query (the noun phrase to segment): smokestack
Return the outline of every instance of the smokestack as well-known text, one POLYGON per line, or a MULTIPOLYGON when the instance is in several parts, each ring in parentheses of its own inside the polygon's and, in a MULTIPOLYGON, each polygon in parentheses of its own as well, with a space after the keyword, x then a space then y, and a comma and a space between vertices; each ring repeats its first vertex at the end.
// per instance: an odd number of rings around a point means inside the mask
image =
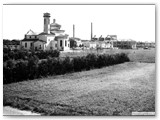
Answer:
POLYGON ((73 38, 75 38, 75 25, 73 23, 73 38))
POLYGON ((92 39, 92 33, 93 35, 92 31, 93 33, 92 28, 92 21, 91 24, 91 41, 92 39))

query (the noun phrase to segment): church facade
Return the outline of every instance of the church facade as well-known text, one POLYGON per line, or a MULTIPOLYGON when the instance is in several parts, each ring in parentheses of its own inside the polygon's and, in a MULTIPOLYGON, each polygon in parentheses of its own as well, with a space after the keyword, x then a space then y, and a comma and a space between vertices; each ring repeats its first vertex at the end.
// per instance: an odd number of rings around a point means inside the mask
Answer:
POLYGON ((30 30, 26 33, 24 38, 21 42, 21 47, 22 49, 33 50, 55 50, 66 51, 70 49, 69 35, 65 34, 65 30, 61 30, 61 25, 57 24, 55 19, 53 19, 53 23, 50 24, 50 13, 44 13, 43 17, 44 19, 44 28, 42 33, 38 34, 30 30))

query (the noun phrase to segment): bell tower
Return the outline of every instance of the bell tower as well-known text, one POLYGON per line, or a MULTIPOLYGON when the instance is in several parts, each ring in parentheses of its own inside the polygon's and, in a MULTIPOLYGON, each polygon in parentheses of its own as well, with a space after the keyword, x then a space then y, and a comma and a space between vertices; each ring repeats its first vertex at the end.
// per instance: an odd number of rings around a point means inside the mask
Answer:
POLYGON ((48 34, 49 32, 50 34, 50 13, 45 13, 43 14, 44 20, 44 28, 43 32, 48 34))

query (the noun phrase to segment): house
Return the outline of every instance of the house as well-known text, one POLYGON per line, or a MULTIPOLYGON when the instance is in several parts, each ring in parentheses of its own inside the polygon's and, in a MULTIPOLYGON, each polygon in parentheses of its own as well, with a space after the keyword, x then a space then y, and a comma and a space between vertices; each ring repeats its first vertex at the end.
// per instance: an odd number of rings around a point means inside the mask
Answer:
POLYGON ((43 32, 42 32, 39 34, 36 33, 31 30, 30 30, 26 33, 24 38, 21 42, 22 49, 33 50, 59 50, 63 51, 71 49, 70 48, 69 38, 67 34, 63 33, 66 31, 62 30, 59 29, 61 29, 61 25, 57 24, 55 19, 53 19, 53 23, 50 24, 50 13, 44 13, 43 18, 44 16, 44 27, 43 32))

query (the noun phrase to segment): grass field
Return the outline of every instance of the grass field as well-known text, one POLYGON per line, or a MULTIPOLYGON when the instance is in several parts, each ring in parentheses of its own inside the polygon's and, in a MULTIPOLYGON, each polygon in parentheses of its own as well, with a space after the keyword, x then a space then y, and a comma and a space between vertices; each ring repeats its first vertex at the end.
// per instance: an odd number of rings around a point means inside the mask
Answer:
POLYGON ((129 62, 117 65, 86 71, 57 76, 53 77, 22 82, 5 85, 3 87, 4 106, 10 106, 25 110, 28 110, 40 113, 43 115, 130 115, 134 112, 138 111, 153 112, 155 111, 155 92, 156 82, 155 59, 155 49, 151 50, 119 50, 116 52, 127 52, 132 62, 129 62))

